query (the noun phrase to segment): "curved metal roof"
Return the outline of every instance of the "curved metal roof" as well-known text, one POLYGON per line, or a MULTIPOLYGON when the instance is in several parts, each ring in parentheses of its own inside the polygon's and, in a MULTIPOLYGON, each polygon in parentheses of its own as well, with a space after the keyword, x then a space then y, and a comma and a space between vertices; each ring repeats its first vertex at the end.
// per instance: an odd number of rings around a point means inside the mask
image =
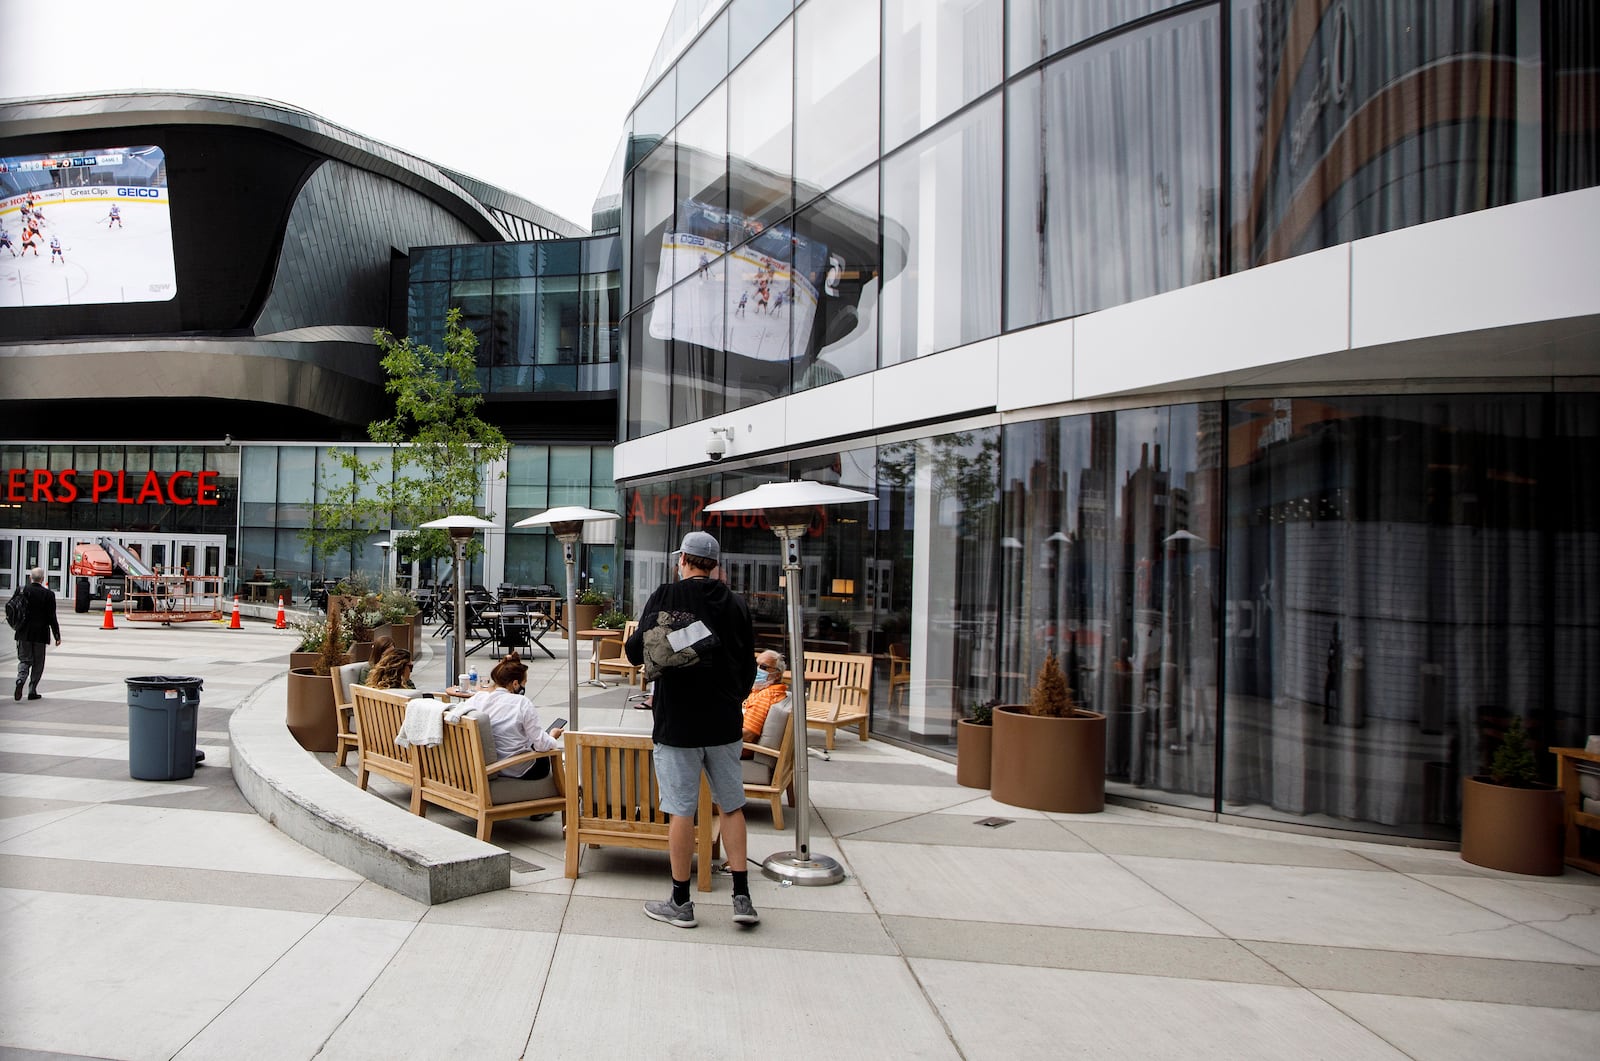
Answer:
POLYGON ((271 132, 321 154, 388 177, 442 205, 487 239, 523 240, 527 234, 513 231, 498 214, 515 216, 560 236, 585 236, 589 230, 526 199, 332 123, 316 115, 286 103, 250 97, 180 91, 139 91, 0 100, 0 124, 8 137, 157 125, 194 124, 254 128, 271 132))

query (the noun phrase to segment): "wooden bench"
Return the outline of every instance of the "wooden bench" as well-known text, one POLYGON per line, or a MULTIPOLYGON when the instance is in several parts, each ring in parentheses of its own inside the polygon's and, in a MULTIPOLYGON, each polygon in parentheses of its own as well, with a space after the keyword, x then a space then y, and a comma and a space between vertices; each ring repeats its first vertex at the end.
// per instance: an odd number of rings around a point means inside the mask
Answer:
POLYGON ((409 698, 404 691, 380 690, 355 684, 351 689, 355 719, 357 747, 357 779, 359 788, 366 791, 370 775, 375 773, 412 789, 410 811, 421 815, 421 789, 418 783, 417 764, 409 749, 396 745, 395 740, 404 723, 409 698))
POLYGON ((353 695, 351 691, 365 676, 371 665, 365 662, 356 662, 340 666, 333 674, 335 713, 337 732, 335 755, 335 766, 344 767, 349 752, 360 754, 355 729, 353 695))
POLYGON ((843 654, 807 652, 804 658, 804 670, 807 674, 823 672, 831 676, 829 681, 806 682, 806 719, 808 728, 825 729, 825 748, 830 751, 834 748, 835 732, 842 726, 857 726, 860 740, 867 741, 870 710, 870 685, 873 657, 867 654, 843 654))
POLYGON ((1590 779, 1589 790, 1594 793, 1600 782, 1600 751, 1591 751, 1581 748, 1553 748, 1549 750, 1557 757, 1557 780, 1563 794, 1564 840, 1564 859, 1566 864, 1600 875, 1600 859, 1584 857, 1581 852, 1581 829, 1600 830, 1600 795, 1586 795, 1584 781, 1590 779), (1589 770, 1580 770, 1579 763, 1589 764, 1589 770))
POLYGON ((442 743, 435 746, 414 746, 410 750, 417 764, 416 813, 424 816, 429 803, 475 819, 477 839, 489 842, 494 822, 559 811, 566 817, 559 747, 545 752, 529 751, 498 760, 489 723, 474 711, 458 719, 444 718, 442 743), (544 779, 532 780, 517 777, 497 778, 492 775, 542 759, 551 760, 551 771, 544 779))
MULTIPOLYGON (((669 815, 659 810, 659 792, 653 767, 653 742, 649 736, 567 731, 564 736, 566 820, 565 877, 577 878, 583 845, 668 850, 669 815)), ((717 851, 710 789, 702 774, 695 828, 695 850, 698 890, 711 891, 711 865, 717 851)))

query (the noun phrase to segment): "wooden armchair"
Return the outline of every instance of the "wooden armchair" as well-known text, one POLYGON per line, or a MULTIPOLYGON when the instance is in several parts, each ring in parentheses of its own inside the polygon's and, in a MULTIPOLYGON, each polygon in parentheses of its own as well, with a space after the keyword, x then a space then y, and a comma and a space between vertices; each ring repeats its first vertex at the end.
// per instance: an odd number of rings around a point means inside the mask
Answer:
POLYGON ((868 740, 872 655, 861 654, 807 653, 804 659, 805 673, 825 672, 830 676, 828 680, 806 682, 806 716, 808 728, 825 729, 825 748, 830 751, 834 748, 835 731, 842 726, 857 726, 861 741, 868 740))
MULTIPOLYGON (((578 732, 565 733, 566 850, 565 877, 577 878, 583 845, 667 850, 669 816, 659 809, 659 792, 653 767, 653 742, 648 736, 578 732)), ((703 892, 711 891, 711 864, 717 850, 710 789, 702 774, 695 828, 695 849, 698 889, 703 892)))
POLYGON ((894 713, 900 701, 908 695, 911 676, 911 661, 906 649, 896 644, 890 644, 889 649, 889 710, 894 713))
POLYGON ((352 688, 363 680, 370 665, 366 662, 357 662, 340 666, 334 673, 334 688, 335 716, 337 731, 335 753, 335 766, 344 767, 349 752, 359 752, 355 728, 352 688))
POLYGON ((1558 785, 1563 791, 1564 847, 1564 861, 1569 865, 1600 875, 1600 860, 1583 856, 1580 829, 1600 830, 1600 751, 1589 751, 1583 748, 1563 748, 1551 747, 1550 751, 1556 756, 1558 785))
POLYGON ((754 754, 752 758, 740 761, 746 797, 769 800, 771 806, 774 828, 781 831, 784 827, 781 800, 786 793, 792 807, 795 800, 792 787, 794 768, 794 728, 791 724, 790 700, 786 699, 774 705, 769 711, 757 742, 744 742, 743 749, 754 754))
POLYGON ((410 697, 400 690, 378 690, 357 684, 351 687, 354 707, 358 757, 358 787, 366 791, 370 775, 375 773, 401 784, 410 786, 412 790, 410 809, 413 814, 421 814, 421 791, 417 774, 417 764, 411 749, 395 745, 395 739, 403 726, 410 697))
POLYGON ((642 666, 632 664, 626 657, 623 646, 637 629, 637 622, 629 620, 625 623, 621 640, 608 639, 596 642, 594 654, 591 658, 591 680, 598 680, 601 673, 620 673, 627 677, 629 685, 642 685, 642 666))
POLYGON ((568 805, 563 793, 560 748, 542 752, 530 751, 497 760, 490 726, 474 710, 458 719, 444 718, 443 742, 436 746, 417 746, 411 749, 419 767, 414 812, 425 816, 426 803, 442 807, 475 819, 477 839, 489 842, 494 822, 560 811, 565 821, 568 805), (551 771, 544 779, 494 778, 493 774, 541 759, 551 759, 551 771))

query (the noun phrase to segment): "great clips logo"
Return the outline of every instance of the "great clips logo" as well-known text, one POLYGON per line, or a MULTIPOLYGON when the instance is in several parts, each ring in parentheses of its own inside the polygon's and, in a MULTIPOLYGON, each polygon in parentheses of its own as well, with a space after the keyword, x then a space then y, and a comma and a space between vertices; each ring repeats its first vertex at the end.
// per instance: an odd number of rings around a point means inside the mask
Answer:
POLYGON ((218 506, 217 472, 213 470, 195 472, 181 470, 167 474, 151 471, 142 475, 121 471, 68 469, 57 472, 45 469, 12 468, 6 471, 3 483, 3 497, 7 503, 71 503, 81 501, 99 504, 156 504, 218 506))

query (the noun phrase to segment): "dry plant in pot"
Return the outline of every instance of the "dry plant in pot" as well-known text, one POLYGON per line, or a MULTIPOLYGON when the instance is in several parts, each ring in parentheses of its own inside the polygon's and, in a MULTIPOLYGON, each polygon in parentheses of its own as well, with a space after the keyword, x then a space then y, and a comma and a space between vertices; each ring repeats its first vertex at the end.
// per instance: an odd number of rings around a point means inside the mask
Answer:
POLYGON ((1053 652, 1046 655, 1027 705, 998 705, 994 710, 991 793, 998 802, 1038 810, 1074 813, 1093 813, 1103 810, 1105 767, 1105 715, 1079 709, 1053 652))

